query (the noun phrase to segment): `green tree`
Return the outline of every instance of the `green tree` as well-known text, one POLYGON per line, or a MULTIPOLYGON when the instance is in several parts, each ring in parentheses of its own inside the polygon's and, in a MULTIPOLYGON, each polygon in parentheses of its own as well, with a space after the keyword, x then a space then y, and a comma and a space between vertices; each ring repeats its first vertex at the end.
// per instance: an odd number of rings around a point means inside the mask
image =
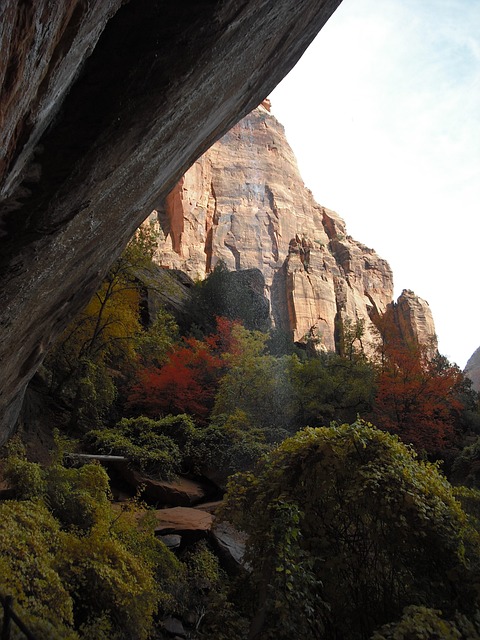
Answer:
POLYGON ((310 636, 331 639, 369 638, 376 627, 399 618, 405 605, 424 605, 440 609, 448 615, 455 611, 471 613, 477 608, 479 537, 455 497, 451 487, 435 465, 418 461, 414 453, 396 438, 363 422, 306 430, 285 441, 266 458, 261 460, 254 472, 233 477, 226 499, 226 516, 249 535, 248 559, 252 566, 252 580, 259 598, 249 638, 290 638, 297 629, 310 625, 310 636), (283 574, 287 570, 307 610, 287 597, 288 585, 280 595, 276 574, 283 574), (279 601, 286 611, 281 622, 278 610, 279 601), (277 524, 279 509, 284 521, 281 527, 277 524))
POLYGON ((220 380, 212 415, 214 422, 221 416, 231 416, 240 410, 253 428, 262 430, 268 440, 277 442, 287 435, 286 429, 290 426, 291 391, 290 374, 293 356, 286 356, 279 358, 264 354, 268 335, 257 331, 250 331, 239 325, 235 325, 232 330, 235 341, 235 348, 223 356, 228 370, 220 380))
POLYGON ((219 486, 224 487, 229 476, 234 473, 251 469, 259 458, 271 449, 271 445, 267 441, 267 433, 252 423, 252 418, 239 408, 229 414, 221 414, 215 417, 206 428, 198 429, 192 442, 190 450, 190 456, 195 472, 205 475, 215 481, 219 486))
POLYGON ((332 353, 324 353, 317 357, 302 361, 295 361, 292 371, 292 381, 295 397, 295 425, 299 428, 306 425, 315 424, 327 424, 333 421, 353 421, 357 415, 367 415, 371 410, 375 393, 375 375, 373 366, 363 358, 351 359, 332 353))
POLYGON ((406 608, 400 621, 388 624, 373 634, 372 640, 480 640, 480 625, 479 620, 469 620, 465 615, 456 613, 453 620, 446 620, 441 611, 421 606, 411 606, 406 608))
POLYGON ((480 437, 477 437, 471 444, 465 447, 458 453, 453 462, 451 473, 452 482, 456 484, 464 485, 475 488, 480 488, 480 437))
POLYGON ((145 330, 141 332, 137 339, 135 344, 136 352, 143 366, 148 366, 161 367, 167 362, 169 354, 180 339, 179 328, 173 316, 166 309, 158 308, 155 319, 151 325, 145 330))
POLYGON ((365 355, 363 342, 365 331, 365 323, 364 319, 357 319, 355 322, 349 318, 343 319, 340 317, 336 324, 336 328, 339 335, 338 343, 339 347, 338 351, 341 356, 351 361, 361 359, 365 359, 365 355))

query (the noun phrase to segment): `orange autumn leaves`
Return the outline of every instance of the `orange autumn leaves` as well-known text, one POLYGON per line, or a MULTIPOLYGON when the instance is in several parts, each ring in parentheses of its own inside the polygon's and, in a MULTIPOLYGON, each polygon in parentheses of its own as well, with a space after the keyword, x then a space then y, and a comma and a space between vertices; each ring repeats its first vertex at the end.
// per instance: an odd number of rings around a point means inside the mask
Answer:
POLYGON ((226 370, 226 364, 223 354, 234 353, 239 348, 232 330, 236 323, 218 316, 216 332, 201 340, 192 337, 186 338, 172 350, 167 363, 162 367, 146 366, 138 371, 136 384, 132 388, 128 397, 128 409, 151 417, 168 414, 189 413, 201 421, 205 421, 212 409, 219 380, 226 370))
POLYGON ((453 443, 455 435, 455 427, 463 407, 460 397, 465 378, 461 370, 427 346, 402 339, 392 322, 385 315, 380 331, 381 339, 378 349, 378 359, 377 390, 373 411, 373 419, 377 426, 396 434, 405 442, 413 444, 418 451, 425 451, 430 454, 437 454, 453 443))

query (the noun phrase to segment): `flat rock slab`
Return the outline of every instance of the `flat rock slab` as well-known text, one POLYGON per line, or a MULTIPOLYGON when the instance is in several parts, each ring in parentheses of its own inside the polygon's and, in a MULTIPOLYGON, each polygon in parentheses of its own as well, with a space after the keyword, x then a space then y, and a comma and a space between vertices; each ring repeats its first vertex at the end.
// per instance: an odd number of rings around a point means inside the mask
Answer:
POLYGON ((200 509, 207 512, 212 514, 215 515, 217 510, 222 506, 223 502, 223 500, 216 500, 218 501, 206 502, 205 502, 194 507, 197 509, 200 509))
POLYGON ((126 468, 122 473, 123 478, 131 485, 136 488, 141 485, 145 487, 141 496, 148 500, 167 505, 189 507, 199 503, 207 497, 211 488, 198 481, 183 477, 178 477, 173 480, 169 481, 151 478, 143 475, 139 472, 131 469, 126 468))
POLYGON ((214 518, 211 514, 198 509, 186 507, 175 507, 173 508, 161 509, 154 512, 156 520, 155 533, 160 534, 204 533, 210 532, 213 524, 214 518))

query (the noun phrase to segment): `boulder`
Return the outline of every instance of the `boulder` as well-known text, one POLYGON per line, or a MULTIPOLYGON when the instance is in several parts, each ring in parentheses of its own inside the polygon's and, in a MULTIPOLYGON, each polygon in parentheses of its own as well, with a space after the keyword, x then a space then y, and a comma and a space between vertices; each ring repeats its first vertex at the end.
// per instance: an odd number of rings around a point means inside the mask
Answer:
POLYGON ((180 535, 176 534, 168 534, 170 535, 159 536, 159 539, 170 549, 176 549, 180 547, 181 541, 182 539, 180 535))
POLYGON ((173 507, 154 511, 156 523, 155 528, 156 535, 177 534, 186 535, 191 534, 198 535, 200 537, 210 532, 214 521, 214 516, 202 510, 186 507, 173 507))
POLYGON ((170 617, 162 621, 162 627, 169 635, 174 636, 181 638, 186 638, 187 634, 184 627, 182 622, 176 618, 170 617))
POLYGON ((213 540, 220 558, 227 570, 235 571, 244 565, 244 559, 246 540, 246 535, 233 527, 229 522, 224 521, 214 522, 212 529, 212 534, 213 540))

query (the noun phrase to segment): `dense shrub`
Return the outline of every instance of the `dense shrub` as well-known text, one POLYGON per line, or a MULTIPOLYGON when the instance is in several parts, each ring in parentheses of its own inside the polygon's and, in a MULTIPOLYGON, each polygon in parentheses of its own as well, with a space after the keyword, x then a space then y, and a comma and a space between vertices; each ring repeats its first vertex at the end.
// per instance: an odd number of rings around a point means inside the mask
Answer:
POLYGON ((73 601, 69 589, 58 572, 57 563, 57 555, 61 545, 60 525, 41 502, 25 501, 6 501, 0 505, 0 588, 3 595, 12 595, 15 599, 15 610, 31 631, 41 637, 56 639, 69 638, 73 639, 78 637, 73 628, 73 601))
POLYGON ((254 427, 245 413, 238 409, 230 415, 218 415, 208 427, 198 430, 190 450, 193 470, 199 473, 203 473, 223 486, 230 474, 251 469, 259 458, 271 448, 266 441, 265 434, 262 430, 254 427))
POLYGON ((406 608, 400 621, 388 624, 373 634, 372 640, 480 640, 480 619, 470 620, 464 615, 456 613, 453 620, 446 620, 443 616, 441 611, 419 606, 411 606, 406 608))
POLYGON ((138 505, 119 513, 114 511, 109 503, 108 477, 99 465, 89 464, 77 469, 66 469, 58 461, 44 469, 22 457, 21 448, 17 447, 6 463, 8 479, 19 499, 0 503, 0 592, 15 596, 17 612, 32 631, 42 638, 113 640, 147 639, 150 635, 157 609, 167 613, 181 611, 185 593, 188 588, 184 568, 163 543, 155 538, 154 529, 146 511, 143 518, 138 505), (32 477, 34 481, 27 492, 28 481, 32 477))
POLYGON ((479 540, 448 483, 435 465, 418 461, 412 450, 390 435, 361 422, 353 424, 304 430, 286 441, 260 462, 254 472, 234 477, 227 496, 227 516, 249 534, 249 558, 253 568, 253 581, 260 601, 252 622, 251 637, 290 639, 292 632, 334 639, 367 638, 382 624, 399 618, 404 607, 410 605, 425 605, 440 609, 450 616, 454 611, 467 612, 475 611, 478 576, 479 540))
POLYGON ((126 456, 133 465, 143 472, 157 476, 165 479, 169 479, 181 470, 182 457, 181 448, 186 451, 195 430, 191 418, 184 414, 176 416, 169 416, 159 420, 155 420, 142 416, 130 419, 124 418, 115 427, 108 429, 94 430, 88 433, 86 440, 90 448, 99 453, 121 455, 126 456))
POLYGON ((139 640, 148 638, 157 604, 156 592, 153 573, 142 558, 133 554, 118 540, 102 531, 94 530, 89 536, 64 536, 61 548, 56 557, 56 563, 64 584, 68 585, 74 604, 75 626, 92 634, 92 628, 97 628, 100 621, 104 627, 104 639, 129 640, 134 637, 139 640))
POLYGON ((474 442, 463 449, 456 457, 453 463, 451 474, 453 482, 471 487, 475 487, 480 488, 480 438, 477 438, 474 442))

